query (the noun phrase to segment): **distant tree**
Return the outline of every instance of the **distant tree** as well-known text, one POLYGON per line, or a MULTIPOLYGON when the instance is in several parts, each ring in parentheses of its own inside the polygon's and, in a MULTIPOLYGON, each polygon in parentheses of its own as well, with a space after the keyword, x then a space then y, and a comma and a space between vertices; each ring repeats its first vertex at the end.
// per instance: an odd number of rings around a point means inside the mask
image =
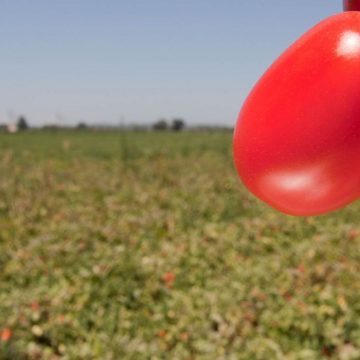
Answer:
POLYGON ((46 124, 42 126, 42 130, 47 131, 57 131, 61 129, 58 125, 54 124, 46 124))
POLYGON ((88 125, 84 122, 79 122, 76 127, 76 129, 80 130, 84 130, 88 128, 88 125))
POLYGON ((163 131, 168 129, 168 124, 166 120, 165 119, 161 119, 159 120, 153 124, 153 130, 158 131, 163 131))
POLYGON ((183 119, 179 118, 174 118, 172 124, 171 129, 174 131, 180 131, 184 129, 185 127, 185 121, 183 119))
POLYGON ((27 121, 25 117, 24 116, 20 116, 17 122, 17 127, 19 131, 25 131, 29 129, 29 126, 27 121))

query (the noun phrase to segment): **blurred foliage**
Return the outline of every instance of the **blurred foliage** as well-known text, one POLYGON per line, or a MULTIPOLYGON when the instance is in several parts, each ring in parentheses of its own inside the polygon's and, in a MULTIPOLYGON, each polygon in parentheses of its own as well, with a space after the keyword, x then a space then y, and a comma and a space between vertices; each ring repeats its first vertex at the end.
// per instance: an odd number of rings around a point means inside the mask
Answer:
POLYGON ((153 124, 152 129, 156 131, 163 131, 168 129, 169 127, 167 120, 163 119, 161 119, 159 120, 153 124))
POLYGON ((78 131, 61 133, 31 132, 0 136, 0 359, 290 359, 360 359, 360 248, 359 203, 338 212, 317 218, 292 218, 276 212, 254 199, 239 183, 232 164, 230 133, 99 133, 78 131))
POLYGON ((174 131, 182 131, 185 127, 185 121, 183 119, 179 118, 176 118, 172 120, 171 130, 172 129, 174 131))
POLYGON ((25 131, 29 129, 29 125, 25 117, 24 116, 20 116, 17 122, 17 127, 19 131, 25 131))

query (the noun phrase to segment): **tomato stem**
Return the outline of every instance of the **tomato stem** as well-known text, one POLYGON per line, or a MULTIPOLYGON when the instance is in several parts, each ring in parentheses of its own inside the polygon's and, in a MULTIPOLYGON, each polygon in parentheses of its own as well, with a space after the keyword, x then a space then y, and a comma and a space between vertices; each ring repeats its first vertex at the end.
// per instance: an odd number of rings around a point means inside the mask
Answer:
POLYGON ((343 3, 344 11, 360 11, 360 0, 343 0, 343 3))

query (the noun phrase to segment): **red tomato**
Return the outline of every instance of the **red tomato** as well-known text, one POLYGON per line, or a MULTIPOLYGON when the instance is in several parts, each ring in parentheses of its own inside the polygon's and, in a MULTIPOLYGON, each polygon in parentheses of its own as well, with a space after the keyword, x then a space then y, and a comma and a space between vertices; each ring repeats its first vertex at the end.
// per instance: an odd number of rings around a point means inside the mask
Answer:
POLYGON ((277 209, 288 214, 304 216, 322 214, 342 207, 360 197, 360 12, 346 12, 328 18, 313 28, 290 47, 269 69, 258 82, 247 99, 240 113, 234 134, 234 159, 239 175, 249 190, 261 199, 277 209))

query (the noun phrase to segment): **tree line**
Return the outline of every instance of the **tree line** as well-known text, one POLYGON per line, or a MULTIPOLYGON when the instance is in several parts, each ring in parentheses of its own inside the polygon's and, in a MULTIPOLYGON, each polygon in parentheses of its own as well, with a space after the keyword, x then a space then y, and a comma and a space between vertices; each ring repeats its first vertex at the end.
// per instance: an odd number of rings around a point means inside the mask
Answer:
POLYGON ((176 118, 171 121, 173 122, 169 122, 165 119, 161 119, 154 123, 152 127, 154 131, 164 131, 168 130, 177 131, 181 131, 186 127, 184 119, 176 118))
MULTIPOLYGON (((178 132, 183 130, 187 127, 184 119, 180 118, 175 118, 171 120, 164 119, 160 119, 150 125, 146 126, 141 126, 133 125, 125 127, 124 125, 114 126, 116 125, 90 125, 83 121, 80 122, 74 126, 66 126, 58 124, 50 124, 44 125, 40 128, 45 130, 70 129, 76 129, 80 130, 93 129, 109 128, 116 129, 137 129, 159 131, 173 131, 178 132)), ((30 125, 28 121, 24 116, 20 116, 16 122, 12 124, 0 124, 0 130, 12 132, 19 131, 25 131, 30 129, 30 125)))

